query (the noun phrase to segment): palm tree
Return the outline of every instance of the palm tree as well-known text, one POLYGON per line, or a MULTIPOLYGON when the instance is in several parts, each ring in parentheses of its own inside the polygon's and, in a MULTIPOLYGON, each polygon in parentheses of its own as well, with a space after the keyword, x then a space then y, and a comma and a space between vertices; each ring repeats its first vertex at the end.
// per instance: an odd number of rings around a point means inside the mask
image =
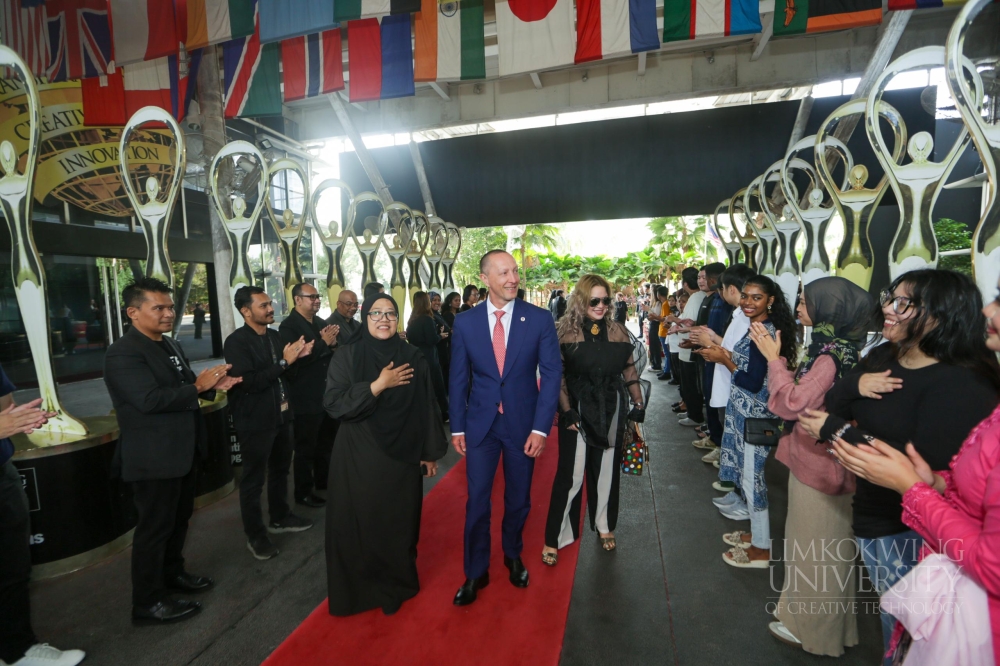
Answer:
POLYGON ((560 229, 552 225, 540 224, 534 224, 525 226, 524 231, 517 240, 519 245, 520 260, 522 271, 524 271, 526 266, 526 257, 529 249, 543 248, 550 252, 555 248, 560 229))

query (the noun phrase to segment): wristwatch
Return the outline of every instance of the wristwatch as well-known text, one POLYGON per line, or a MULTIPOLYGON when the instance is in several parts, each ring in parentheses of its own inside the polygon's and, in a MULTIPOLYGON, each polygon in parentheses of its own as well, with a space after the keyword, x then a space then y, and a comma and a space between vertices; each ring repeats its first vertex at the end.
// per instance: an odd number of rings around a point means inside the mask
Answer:
POLYGON ((283 369, 287 369, 288 365, 288 361, 283 358, 278 361, 279 366, 283 369))

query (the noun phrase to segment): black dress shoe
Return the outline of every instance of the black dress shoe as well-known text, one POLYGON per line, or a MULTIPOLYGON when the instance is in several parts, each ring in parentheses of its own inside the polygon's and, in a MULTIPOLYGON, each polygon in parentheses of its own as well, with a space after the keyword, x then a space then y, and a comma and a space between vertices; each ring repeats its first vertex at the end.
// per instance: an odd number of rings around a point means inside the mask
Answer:
POLYGON ((132 616, 133 623, 140 624, 161 624, 184 620, 190 618, 200 610, 201 604, 197 602, 182 600, 165 600, 149 606, 141 606, 133 605, 132 616))
POLYGON ((307 496, 302 498, 295 498, 296 505, 297 504, 313 508, 320 508, 325 506, 326 500, 312 493, 307 496))
POLYGON ((509 580, 515 587, 526 588, 529 582, 529 575, 520 557, 513 559, 504 557, 504 565, 509 569, 510 573, 509 580))
POLYGON ((167 588, 186 592, 200 592, 205 591, 213 587, 214 583, 213 579, 209 577, 193 575, 187 572, 183 572, 175 576, 167 579, 166 584, 167 588))
POLYGON ((453 601, 454 605, 461 606, 468 605, 476 601, 478 591, 486 587, 489 583, 489 575, 488 572, 478 579, 467 579, 459 589, 453 601))
POLYGON ((397 601, 390 604, 382 607, 383 615, 389 616, 393 615, 398 612, 401 607, 402 603, 397 601))

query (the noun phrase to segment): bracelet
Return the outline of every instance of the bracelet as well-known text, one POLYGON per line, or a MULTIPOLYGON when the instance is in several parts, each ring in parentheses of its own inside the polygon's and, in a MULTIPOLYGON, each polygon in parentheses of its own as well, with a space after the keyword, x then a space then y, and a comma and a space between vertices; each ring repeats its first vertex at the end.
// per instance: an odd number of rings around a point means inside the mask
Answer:
POLYGON ((827 439, 828 442, 832 442, 835 439, 843 438, 842 437, 848 430, 851 426, 850 423, 846 423, 839 428, 835 432, 831 437, 827 439))

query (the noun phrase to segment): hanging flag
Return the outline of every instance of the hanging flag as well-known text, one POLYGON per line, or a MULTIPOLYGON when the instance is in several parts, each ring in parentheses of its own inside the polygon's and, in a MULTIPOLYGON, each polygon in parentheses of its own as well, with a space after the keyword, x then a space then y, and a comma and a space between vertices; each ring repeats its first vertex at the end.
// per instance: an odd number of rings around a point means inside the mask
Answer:
POLYGON ((48 32, 51 60, 47 75, 49 81, 54 82, 105 75, 108 71, 112 52, 111 37, 106 0, 47 0, 48 32))
POLYGON ((482 79, 486 78, 485 63, 485 25, 483 0, 469 0, 455 1, 439 4, 438 0, 422 0, 421 11, 415 15, 414 23, 415 47, 415 81, 444 81, 482 79))
POLYGON ((348 41, 350 82, 349 93, 351 103, 415 95, 411 35, 409 14, 359 20, 348 23, 348 41))
POLYGON ((882 20, 882 5, 880 0, 785 0, 783 8, 779 0, 774 11, 773 35, 778 36, 820 32, 847 29, 880 24, 882 20))
POLYGON ((664 0, 664 23, 663 42, 681 41, 699 38, 724 37, 734 35, 755 34, 762 31, 759 10, 759 2, 755 0, 664 0))
POLYGON ((21 57, 31 72, 38 76, 44 76, 50 64, 49 40, 47 30, 47 11, 45 0, 1 0, 0 5, 0 41, 13 50, 21 57))
MULTIPOLYGON (((185 16, 181 17, 186 31, 183 41, 189 51, 239 38, 249 36, 253 31, 253 0, 186 0, 185 16)), ((177 2, 177 8, 181 10, 182 2, 177 2)), ((178 29, 183 26, 179 22, 178 29)))
POLYGON ((538 71, 573 64, 574 60, 573 0, 496 0, 496 19, 500 76, 506 76, 521 73, 538 71))
POLYGON ((283 73, 283 97, 285 102, 321 95, 344 89, 341 32, 337 29, 281 41, 281 54, 283 73))
POLYGON ((656 22, 656 0, 577 0, 577 18, 576 22, 577 38, 575 62, 580 63, 658 49, 660 45, 656 22))
POLYGON ((114 60, 116 65, 125 65, 150 60, 177 53, 179 41, 177 33, 173 0, 108 0, 113 41, 114 60))
POLYGON ((340 26, 334 16, 334 0, 260 0, 259 5, 261 20, 261 41, 266 44, 304 35, 330 30, 340 26))
POLYGON ((280 43, 262 45, 259 32, 260 22, 259 6, 255 6, 254 22, 255 30, 251 36, 226 42, 223 47, 224 77, 224 114, 226 118, 272 115, 280 115, 282 103, 280 89, 280 43))
POLYGON ((341 22, 363 18, 371 18, 394 14, 409 14, 421 11, 421 0, 337 0, 334 2, 335 16, 336 20, 341 22))
POLYGON ((86 78, 81 82, 84 126, 123 126, 134 113, 145 106, 155 106, 167 110, 179 121, 183 119, 193 94, 201 55, 199 50, 188 58, 185 53, 117 68, 114 73, 106 76, 86 78))
POLYGON ((893 11, 897 11, 917 9, 939 8, 949 6, 957 6, 965 4, 966 0, 889 0, 888 5, 888 10, 893 11))

